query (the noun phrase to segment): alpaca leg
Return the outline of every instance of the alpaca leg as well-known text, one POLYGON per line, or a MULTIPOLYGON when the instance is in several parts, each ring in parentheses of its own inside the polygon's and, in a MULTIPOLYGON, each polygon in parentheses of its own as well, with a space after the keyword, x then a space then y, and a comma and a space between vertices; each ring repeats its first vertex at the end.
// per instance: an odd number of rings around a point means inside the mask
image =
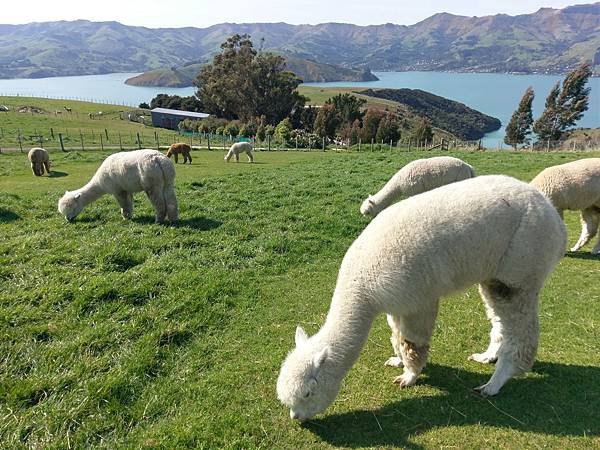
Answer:
POLYGON ((584 246, 597 234, 599 221, 600 218, 598 213, 594 207, 585 209, 581 213, 581 220, 582 230, 581 235, 578 241, 575 246, 571 248, 571 251, 576 251, 584 246))
POLYGON ((248 158, 250 163, 253 163, 254 161, 252 151, 248 151, 247 154, 248 158))
POLYGON ((239 163, 239 153, 235 153, 236 164, 237 163, 239 163))
POLYGON ((499 317, 495 314, 492 306, 493 300, 489 291, 482 286, 481 285, 479 290, 485 305, 487 316, 491 323, 492 327, 490 334, 490 342, 486 351, 482 353, 477 353, 470 355, 468 359, 476 361, 485 364, 497 362, 497 357, 502 341, 502 326, 499 317))
POLYGON ((166 213, 166 207, 165 200, 162 189, 155 189, 146 192, 150 201, 154 207, 155 211, 155 223, 163 223, 165 219, 166 213))
POLYGON ((437 300, 435 306, 432 310, 427 310, 411 315, 395 316, 394 321, 398 328, 399 334, 399 348, 404 370, 401 376, 396 377, 393 381, 402 388, 409 386, 415 383, 426 363, 429 349, 429 342, 432 334, 437 313, 437 300))
POLYGON ((174 157, 176 165, 178 162, 178 153, 174 153, 174 157))
POLYGON ((166 210, 167 216, 172 223, 178 221, 178 206, 175 191, 173 185, 169 185, 165 187, 163 193, 166 204, 166 210))
POLYGON ((121 214, 124 219, 131 219, 133 214, 133 199, 132 194, 124 191, 114 195, 121 207, 121 214))
POLYGON ((385 363, 386 366, 395 367, 403 367, 402 359, 401 354, 401 336, 398 324, 394 316, 387 314, 387 322, 391 329, 392 333, 390 339, 394 352, 394 356, 390 357, 385 363))
POLYGON ((44 162, 43 164, 47 174, 50 174, 50 163, 48 162, 44 162))
POLYGON ((188 152, 184 155, 185 157, 184 164, 187 160, 191 165, 192 161, 192 158, 190 152, 188 152))
POLYGON ((485 297, 489 299, 490 307, 500 323, 502 332, 501 345, 497 353, 497 361, 495 370, 489 381, 476 389, 483 395, 487 396, 496 395, 504 384, 510 379, 527 371, 532 367, 537 349, 539 336, 538 299, 539 291, 526 290, 509 287, 496 281, 482 285, 481 289, 485 292, 485 297))

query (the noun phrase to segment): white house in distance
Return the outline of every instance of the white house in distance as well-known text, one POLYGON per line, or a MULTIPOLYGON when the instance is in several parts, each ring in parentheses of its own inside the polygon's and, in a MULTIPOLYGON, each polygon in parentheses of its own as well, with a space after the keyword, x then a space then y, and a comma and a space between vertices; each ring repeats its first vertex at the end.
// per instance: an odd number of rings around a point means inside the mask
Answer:
POLYGON ((200 120, 208 118, 209 114, 197 112, 193 112, 162 108, 155 108, 151 110, 152 126, 176 130, 179 123, 185 119, 200 120))

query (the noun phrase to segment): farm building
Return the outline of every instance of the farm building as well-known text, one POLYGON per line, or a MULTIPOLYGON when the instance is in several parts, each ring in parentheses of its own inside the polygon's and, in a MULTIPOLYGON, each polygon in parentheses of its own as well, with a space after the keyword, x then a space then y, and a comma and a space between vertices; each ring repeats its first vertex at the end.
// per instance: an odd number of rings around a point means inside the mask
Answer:
POLYGON ((170 129, 177 129, 178 123, 186 119, 199 120, 209 117, 209 114, 196 112, 183 111, 164 108, 155 108, 151 110, 152 122, 153 126, 170 129))

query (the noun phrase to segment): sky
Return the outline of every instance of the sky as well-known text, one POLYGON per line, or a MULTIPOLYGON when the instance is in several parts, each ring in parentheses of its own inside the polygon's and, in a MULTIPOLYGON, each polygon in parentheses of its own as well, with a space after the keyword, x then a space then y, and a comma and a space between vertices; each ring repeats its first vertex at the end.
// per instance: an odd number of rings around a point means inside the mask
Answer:
POLYGON ((296 0, 290 1, 278 0, 108 0, 18 0, 9 8, 2 8, 0 15, 0 24, 20 24, 32 22, 85 19, 95 21, 116 21, 129 25, 145 26, 151 28, 192 26, 201 28, 224 22, 244 23, 253 22, 285 22, 293 24, 313 24, 327 22, 341 22, 362 25, 389 23, 409 25, 416 23, 436 13, 443 12, 469 16, 478 16, 502 13, 513 15, 531 13, 542 7, 562 8, 573 4, 592 3, 597 0, 566 0, 418 0, 296 0))

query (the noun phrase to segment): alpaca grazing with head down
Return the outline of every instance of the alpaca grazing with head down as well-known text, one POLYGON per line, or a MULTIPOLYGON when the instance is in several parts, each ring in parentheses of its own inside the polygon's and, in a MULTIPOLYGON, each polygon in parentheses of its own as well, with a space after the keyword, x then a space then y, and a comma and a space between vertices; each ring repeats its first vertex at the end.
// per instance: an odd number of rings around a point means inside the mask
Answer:
POLYGON ((375 217, 381 211, 397 201, 403 196, 408 197, 422 193, 444 185, 475 177, 475 172, 472 166, 457 158, 446 156, 440 156, 412 161, 403 167, 387 182, 381 190, 374 195, 369 195, 362 203, 360 209, 361 214, 375 217))
POLYGON ((175 168, 170 159, 156 150, 144 149, 135 151, 115 153, 109 156, 104 160, 90 181, 83 187, 77 190, 65 193, 58 203, 58 210, 68 221, 72 221, 86 206, 106 194, 113 194, 121 207, 121 213, 124 219, 131 219, 133 214, 133 193, 144 191, 154 207, 156 223, 162 223, 167 216, 172 223, 178 220, 178 209, 176 196, 174 188, 175 168))
POLYGON ((280 401, 289 408, 292 419, 307 420, 326 409, 336 398, 342 380, 357 359, 376 316, 383 313, 390 315, 395 365, 404 367, 403 374, 393 380, 402 388, 414 384, 425 365, 440 298, 478 283, 492 327, 489 346, 485 352, 471 355, 470 359, 483 363, 498 361, 490 381, 477 389, 484 395, 495 395, 509 379, 531 369, 537 349, 539 332, 538 313, 538 297, 544 282, 562 256, 566 238, 565 227, 555 209, 540 192, 527 184, 506 176, 482 176, 441 187, 405 200, 382 211, 365 229, 350 247, 342 262, 329 312, 324 325, 316 335, 309 337, 299 326, 296 331, 296 346, 283 362, 277 382, 277 394, 280 401))
MULTIPOLYGON (((587 158, 568 163, 546 168, 531 181, 531 185, 540 190, 552 203, 562 217, 565 210, 581 211, 581 221, 582 229, 580 237, 576 244, 572 247, 570 251, 578 251, 597 235, 600 222, 600 158, 587 158)), ((600 237, 590 253, 600 255, 600 237)))
POLYGON ((239 157, 240 153, 246 153, 248 157, 250 163, 254 162, 253 153, 253 149, 251 144, 247 142, 239 142, 233 144, 224 158, 224 160, 228 162, 234 155, 236 162, 239 162, 239 157))
POLYGON ((166 154, 167 158, 168 157, 174 156, 175 163, 178 163, 178 154, 182 154, 184 159, 183 164, 185 164, 188 160, 191 165, 192 159, 190 152, 191 152, 191 147, 187 144, 179 142, 181 143, 175 143, 170 146, 166 154))
POLYGON ((28 159, 30 162, 32 171, 35 176, 42 176, 44 173, 44 169, 47 174, 50 174, 50 165, 49 154, 45 149, 41 148, 32 148, 28 153, 28 159))

